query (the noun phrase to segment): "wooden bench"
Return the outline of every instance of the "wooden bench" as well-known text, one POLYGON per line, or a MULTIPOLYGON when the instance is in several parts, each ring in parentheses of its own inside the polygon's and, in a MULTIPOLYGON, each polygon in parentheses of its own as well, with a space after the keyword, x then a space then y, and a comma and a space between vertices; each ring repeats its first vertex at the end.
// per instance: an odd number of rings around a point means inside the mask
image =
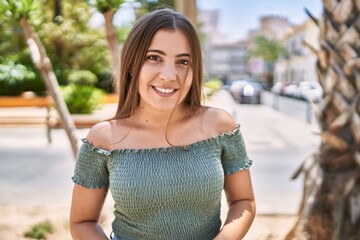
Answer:
POLYGON ((48 142, 51 143, 51 136, 50 132, 52 127, 51 118, 51 106, 53 102, 51 96, 41 97, 20 97, 16 96, 14 97, 10 96, 8 97, 0 97, 0 125, 46 125, 47 130, 46 133, 48 142))

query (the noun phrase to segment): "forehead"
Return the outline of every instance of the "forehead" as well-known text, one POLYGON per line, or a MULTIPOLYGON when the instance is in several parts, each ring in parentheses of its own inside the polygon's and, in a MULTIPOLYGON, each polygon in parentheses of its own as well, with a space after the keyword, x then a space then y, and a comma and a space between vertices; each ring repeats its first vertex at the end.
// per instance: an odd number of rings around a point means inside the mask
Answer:
POLYGON ((156 49, 161 50, 165 52, 178 54, 181 53, 190 53, 190 44, 188 39, 185 34, 181 31, 180 30, 176 30, 160 29, 154 35, 149 46, 149 49, 156 49))

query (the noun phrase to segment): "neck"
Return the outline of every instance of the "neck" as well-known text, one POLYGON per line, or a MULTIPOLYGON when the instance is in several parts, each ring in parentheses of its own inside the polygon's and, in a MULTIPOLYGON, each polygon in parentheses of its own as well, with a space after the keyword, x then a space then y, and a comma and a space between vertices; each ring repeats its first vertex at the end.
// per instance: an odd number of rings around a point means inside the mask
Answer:
POLYGON ((138 111, 133 115, 133 120, 141 125, 148 127, 157 128, 166 128, 168 124, 170 124, 180 120, 186 115, 185 111, 181 109, 177 109, 166 111, 160 111, 140 106, 138 111))

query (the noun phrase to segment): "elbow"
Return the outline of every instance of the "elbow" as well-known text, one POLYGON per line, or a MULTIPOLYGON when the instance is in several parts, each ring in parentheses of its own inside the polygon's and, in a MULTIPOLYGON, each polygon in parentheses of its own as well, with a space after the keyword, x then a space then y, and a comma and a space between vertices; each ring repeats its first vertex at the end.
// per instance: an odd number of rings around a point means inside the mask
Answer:
POLYGON ((71 236, 73 240, 78 240, 85 239, 83 233, 89 231, 89 227, 91 227, 89 223, 90 222, 71 222, 70 220, 70 224, 69 227, 71 236))
POLYGON ((239 208, 243 210, 243 212, 246 212, 254 217, 255 217, 256 211, 256 204, 254 199, 252 198, 248 198, 250 199, 245 199, 237 200, 232 202, 228 202, 229 208, 239 208))
POLYGON ((85 240, 94 239, 108 239, 102 228, 98 222, 96 221, 84 221, 82 222, 70 222, 70 233, 72 237, 73 240, 85 240))
POLYGON ((79 233, 80 232, 79 229, 79 225, 80 223, 71 222, 70 220, 70 223, 69 228, 71 236, 73 240, 77 240, 81 239, 79 233))

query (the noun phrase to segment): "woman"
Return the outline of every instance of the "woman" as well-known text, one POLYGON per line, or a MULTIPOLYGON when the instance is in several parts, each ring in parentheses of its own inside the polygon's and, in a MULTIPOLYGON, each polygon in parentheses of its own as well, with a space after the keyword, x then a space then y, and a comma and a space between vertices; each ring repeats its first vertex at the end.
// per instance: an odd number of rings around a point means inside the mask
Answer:
POLYGON ((153 11, 139 19, 129 34, 122 51, 121 60, 118 109, 114 119, 100 123, 91 128, 79 152, 73 179, 75 183, 71 208, 70 227, 73 239, 108 239, 98 222, 103 204, 109 188, 115 203, 112 239, 241 239, 245 235, 253 220, 255 213, 254 199, 249 170, 251 163, 247 156, 240 130, 231 115, 222 110, 201 106, 202 60, 199 40, 193 27, 183 16, 168 9, 153 11), (225 190, 229 207, 227 219, 221 229, 220 211, 221 191, 225 190))

